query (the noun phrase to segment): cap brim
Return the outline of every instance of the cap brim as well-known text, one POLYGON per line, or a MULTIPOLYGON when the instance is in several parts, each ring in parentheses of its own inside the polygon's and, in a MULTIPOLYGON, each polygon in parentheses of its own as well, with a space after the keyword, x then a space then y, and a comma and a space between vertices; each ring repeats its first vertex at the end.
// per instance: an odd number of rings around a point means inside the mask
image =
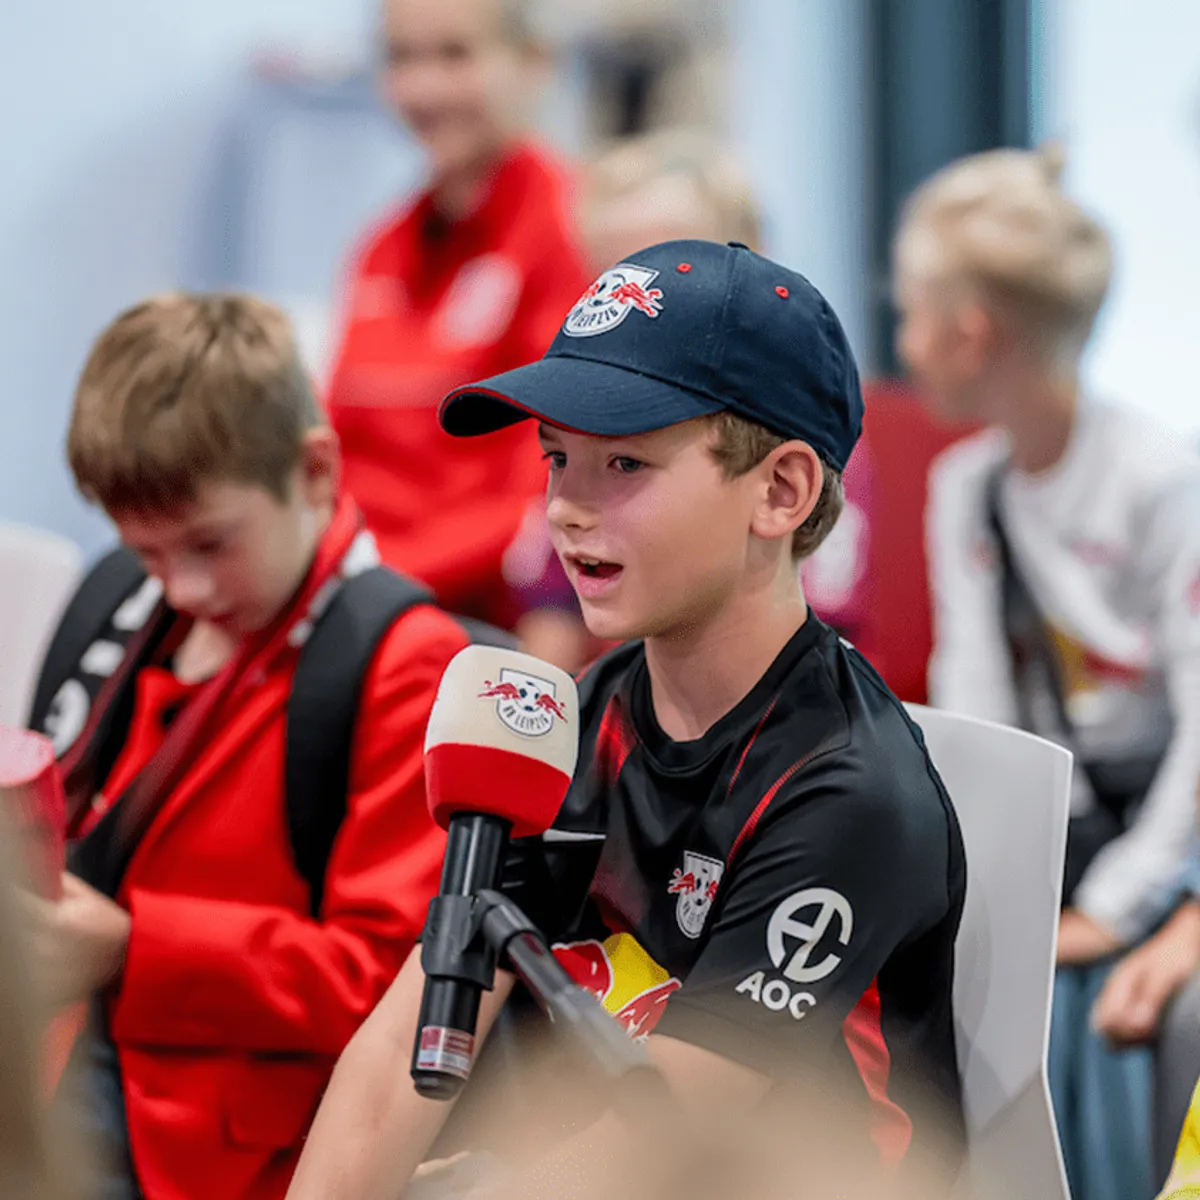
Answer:
POLYGON ((720 411, 722 405, 675 385, 610 364, 566 356, 547 358, 449 393, 440 404, 439 419, 445 431, 456 437, 468 437, 493 432, 531 417, 565 429, 598 436, 620 437, 648 432, 720 411))

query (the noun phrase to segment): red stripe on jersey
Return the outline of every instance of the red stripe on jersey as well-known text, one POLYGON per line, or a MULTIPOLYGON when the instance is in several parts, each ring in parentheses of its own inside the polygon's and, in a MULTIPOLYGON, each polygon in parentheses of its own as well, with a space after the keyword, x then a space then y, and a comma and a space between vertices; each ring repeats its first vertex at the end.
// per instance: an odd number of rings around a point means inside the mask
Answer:
POLYGON ((598 732, 595 746, 594 759, 600 778, 606 783, 612 783, 617 779, 636 743, 636 737, 628 721, 618 697, 613 695, 605 709, 598 732))
POLYGON ((910 1145, 912 1134, 912 1122, 906 1111, 890 1099, 887 1093, 891 1064, 890 1054, 881 1028, 881 1001, 877 980, 874 980, 843 1024, 843 1034, 848 1048, 857 1066, 872 1105, 871 1122, 871 1136, 878 1147, 885 1165, 893 1166, 902 1161, 910 1145))
POLYGON ((758 736, 771 713, 778 699, 778 693, 771 700, 746 745, 737 763, 728 785, 726 797, 730 796, 750 752, 758 736))
POLYGON ((809 761, 811 754, 792 764, 764 795, 737 836, 726 861, 727 871, 731 868, 746 841, 752 836, 763 815, 780 790, 795 773, 809 761))

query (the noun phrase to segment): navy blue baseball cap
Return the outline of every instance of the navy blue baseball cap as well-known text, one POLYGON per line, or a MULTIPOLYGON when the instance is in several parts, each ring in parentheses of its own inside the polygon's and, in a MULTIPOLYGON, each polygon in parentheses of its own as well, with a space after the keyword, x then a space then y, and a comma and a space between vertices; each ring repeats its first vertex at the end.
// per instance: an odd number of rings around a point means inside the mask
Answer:
POLYGON ((807 279, 739 245, 687 240, 654 245, 602 274, 572 309, 542 360, 451 392, 441 403, 440 420, 447 433, 463 437, 492 432, 530 417, 573 431, 602 436, 629 436, 727 410, 787 438, 804 440, 839 470, 844 468, 862 429, 863 403, 856 364, 844 330, 828 302, 807 279))

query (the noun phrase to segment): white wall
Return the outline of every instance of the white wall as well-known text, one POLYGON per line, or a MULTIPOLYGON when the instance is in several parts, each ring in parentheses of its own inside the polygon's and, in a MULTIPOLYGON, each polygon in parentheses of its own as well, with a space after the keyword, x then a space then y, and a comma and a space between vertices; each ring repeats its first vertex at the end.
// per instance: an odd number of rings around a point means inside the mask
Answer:
POLYGON ((362 46, 374 19, 373 0, 32 0, 3 0, 0 4, 0 394, 0 518, 50 526, 93 550, 110 537, 102 520, 78 501, 63 462, 62 441, 74 381, 92 336, 125 304, 183 281, 212 144, 251 52, 272 42, 362 46))
POLYGON ((1088 377, 1099 391, 1147 410, 1178 428, 1200 429, 1200 3, 1194 0, 1042 0, 1047 33, 1043 65, 1041 133, 1064 138, 1068 154, 1067 184, 1110 226, 1115 238, 1118 267, 1114 289, 1089 360, 1088 377))
MULTIPOLYGON (((292 45, 363 52, 370 42, 377 0, 0 0, 0 436, 0 519, 33 523, 68 535, 91 554, 112 539, 104 519, 78 499, 63 460, 63 440, 73 386, 90 342, 119 309, 165 287, 210 285, 195 263, 197 229, 210 196, 215 146, 244 81, 248 59, 258 48, 292 45)), ((861 354, 866 336, 865 153, 862 84, 864 0, 735 0, 728 0, 736 42, 732 129, 764 200, 769 251, 811 277, 829 296, 861 354)), ((309 128, 301 120, 273 140, 249 220, 260 255, 249 285, 286 292, 312 282, 313 272, 289 256, 326 209, 336 208, 346 175, 330 164, 327 130, 319 168, 310 170, 309 128), (276 195, 288 198, 287 212, 278 211, 276 195)), ((570 143, 578 116, 569 84, 548 102, 554 132, 570 143)), ((385 195, 391 147, 370 186, 385 195)), ((396 153, 396 179, 412 179, 414 163, 396 153)))
POLYGON ((735 45, 732 127, 735 144, 745 157, 765 209, 768 253, 807 276, 827 297, 842 320, 860 363, 869 361, 869 232, 867 206, 869 138, 866 85, 867 33, 864 0, 739 0, 734 25, 735 45))

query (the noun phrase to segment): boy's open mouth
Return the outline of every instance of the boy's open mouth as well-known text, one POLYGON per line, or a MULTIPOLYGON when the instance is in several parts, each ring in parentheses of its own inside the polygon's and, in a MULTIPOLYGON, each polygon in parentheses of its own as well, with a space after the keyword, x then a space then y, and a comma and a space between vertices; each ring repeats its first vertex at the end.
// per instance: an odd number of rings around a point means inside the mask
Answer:
POLYGON ((614 578, 623 568, 618 564, 585 556, 571 555, 569 559, 583 577, 601 580, 608 580, 614 578))

